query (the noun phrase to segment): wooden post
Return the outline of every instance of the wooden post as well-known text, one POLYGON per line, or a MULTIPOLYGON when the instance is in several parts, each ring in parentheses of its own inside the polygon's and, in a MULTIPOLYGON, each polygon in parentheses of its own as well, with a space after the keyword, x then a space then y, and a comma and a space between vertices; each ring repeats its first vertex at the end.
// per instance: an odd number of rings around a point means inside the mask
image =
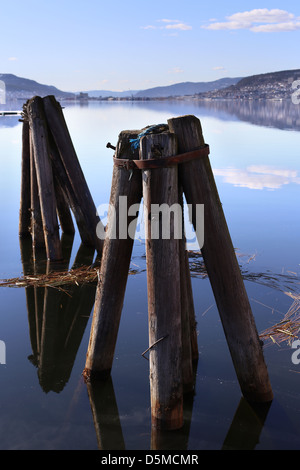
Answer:
POLYGON ((31 131, 29 135, 30 147, 30 187, 31 209, 31 232, 34 258, 38 250, 45 249, 45 240, 44 236, 42 219, 38 187, 35 162, 34 152, 31 131))
MULTIPOLYGON (((272 401, 273 395, 263 354, 252 312, 223 211, 208 157, 204 157, 199 159, 179 165, 179 175, 188 205, 193 204, 193 213, 192 218, 194 227, 197 235, 196 204, 203 204, 205 213, 204 224, 205 230, 204 245, 201 249, 204 261, 212 287, 230 351, 242 392, 249 401, 263 402, 272 401)), ((176 134, 178 141, 178 152, 183 153, 199 148, 204 142, 200 121, 194 116, 184 116, 168 120, 170 130, 176 134)))
MULTIPOLYGON (((138 210, 142 195, 141 172, 135 169, 132 174, 125 168, 114 166, 113 173, 106 234, 96 295, 90 336, 84 373, 86 380, 95 377, 107 376, 111 370, 123 304, 129 269, 134 238, 135 229, 128 234, 129 227, 136 223, 137 215, 136 211, 127 217, 127 211, 136 204, 136 210, 138 210), (127 208, 123 206, 127 203, 127 208)), ((120 133, 116 151, 116 158, 132 160, 138 158, 138 150, 132 149, 130 140, 137 137, 139 131, 124 131, 120 133)))
POLYGON ((99 239, 96 232, 101 222, 99 218, 92 198, 73 145, 64 117, 60 104, 56 100, 54 96, 48 96, 43 99, 44 107, 48 125, 59 153, 61 159, 66 173, 81 210, 82 215, 86 229, 85 232, 85 243, 95 247, 98 252, 102 254, 103 244, 103 240, 99 239))
MULTIPOLYGON (((175 237, 175 218, 170 217, 170 221, 166 225, 170 230, 169 237, 164 231, 163 225, 166 221, 159 213, 159 206, 164 204, 168 212, 175 203, 178 207, 178 173, 177 166, 162 168, 143 170, 143 193, 145 212, 145 225, 146 247, 148 299, 150 362, 150 385, 152 425, 158 428, 171 430, 181 428, 183 424, 182 352, 180 273, 180 260, 179 245, 180 239, 175 237), (158 223, 159 234, 155 233, 155 222, 158 223)), ((161 133, 142 137, 140 144, 140 159, 161 158, 176 155, 176 139, 174 134, 168 133, 161 133)))
MULTIPOLYGON (((69 178, 65 168, 61 159, 55 143, 51 134, 49 136, 50 152, 50 156, 54 174, 58 184, 63 190, 69 205, 74 215, 80 235, 82 242, 87 246, 95 246, 91 243, 89 230, 86 224, 86 218, 83 210, 81 206, 76 192, 69 178)), ((101 228, 103 224, 100 222, 101 228)))
POLYGON ((58 260, 62 258, 56 209, 56 203, 52 172, 52 168, 50 162, 48 142, 46 122, 44 116, 42 99, 39 96, 29 100, 27 107, 30 130, 31 131, 34 154, 35 165, 38 184, 41 209, 47 256, 48 260, 58 260))
POLYGON ((22 133, 22 155, 21 178, 21 194, 20 203, 19 226, 19 236, 22 238, 29 237, 30 235, 31 214, 30 210, 31 206, 30 193, 30 147, 29 124, 27 118, 23 120, 22 133))
POLYGON ((181 294, 181 314, 182 336, 182 375, 184 392, 188 392, 194 389, 194 381, 193 362, 196 363, 199 357, 196 326, 196 321, 191 280, 188 256, 186 249, 186 241, 184 225, 184 217, 183 196, 181 187, 180 186, 179 195, 179 199, 182 209, 182 237, 179 241, 180 256, 181 294))
POLYGON ((70 212, 69 206, 65 192, 62 188, 58 182, 58 180, 54 177, 54 183, 55 193, 57 205, 57 211, 59 219, 62 232, 69 235, 75 235, 75 230, 71 213, 70 212))

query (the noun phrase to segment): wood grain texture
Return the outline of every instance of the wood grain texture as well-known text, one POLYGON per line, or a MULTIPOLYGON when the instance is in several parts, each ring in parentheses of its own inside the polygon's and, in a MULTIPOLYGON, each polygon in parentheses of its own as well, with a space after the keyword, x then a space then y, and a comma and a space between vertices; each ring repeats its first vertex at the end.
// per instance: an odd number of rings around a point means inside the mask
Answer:
MULTIPOLYGON (((204 204, 204 245, 201 250, 218 308, 225 334, 242 392, 248 400, 262 402, 272 400, 273 395, 266 366, 253 315, 227 225, 215 182, 209 159, 209 157, 199 159, 179 165, 179 176, 187 202, 193 205, 193 223, 196 231, 196 213, 195 208, 197 204, 204 204)), ((178 152, 181 153, 193 150, 204 144, 200 120, 194 116, 182 116, 168 120, 170 130, 176 134, 178 141, 178 152)))
POLYGON ((73 209, 76 204, 79 208, 80 217, 80 224, 85 226, 83 242, 91 246, 94 246, 98 253, 102 253, 103 245, 103 241, 98 237, 96 232, 98 224, 103 224, 100 220, 93 200, 73 145, 60 104, 56 100, 54 96, 46 96, 43 100, 44 107, 48 125, 52 136, 61 159, 65 173, 68 179, 68 184, 72 189, 71 194, 77 197, 72 206, 73 209))
MULTIPOLYGON (((182 352, 181 307, 181 293, 180 258, 179 239, 175 237, 175 218, 170 218, 170 234, 169 238, 164 238, 163 217, 157 211, 155 207, 164 204, 170 207, 178 203, 178 175, 177 166, 167 168, 152 169, 143 171, 143 194, 145 214, 146 257, 147 263, 148 308, 149 340, 150 346, 163 337, 150 351, 150 383, 152 426, 162 429, 179 429, 183 424, 182 352), (159 238, 154 237, 153 225, 158 224, 159 238)), ((170 133, 161 133, 161 134, 145 136, 141 141, 140 159, 145 159, 175 155, 177 150, 175 135, 170 133)))
POLYGON ((44 115, 42 99, 39 97, 35 97, 29 101, 27 106, 30 130, 31 134, 35 166, 41 210, 47 257, 50 260, 60 260, 62 257, 56 208, 56 202, 53 179, 52 169, 50 161, 48 138, 48 132, 44 115))
MULTIPOLYGON (((125 197, 128 210, 134 203, 139 207, 142 196, 141 171, 137 170, 130 176, 130 172, 125 169, 114 166, 112 180, 107 226, 98 284, 97 288, 91 329, 84 374, 86 378, 106 376, 110 373, 113 363, 113 358, 116 344, 128 275, 134 239, 128 235, 128 227, 134 225, 139 214, 128 215, 128 211, 122 212, 122 205, 125 197)), ((138 159, 138 150, 131 149, 130 139, 136 138, 139 131, 122 131, 119 136, 115 157, 125 159, 138 159)))

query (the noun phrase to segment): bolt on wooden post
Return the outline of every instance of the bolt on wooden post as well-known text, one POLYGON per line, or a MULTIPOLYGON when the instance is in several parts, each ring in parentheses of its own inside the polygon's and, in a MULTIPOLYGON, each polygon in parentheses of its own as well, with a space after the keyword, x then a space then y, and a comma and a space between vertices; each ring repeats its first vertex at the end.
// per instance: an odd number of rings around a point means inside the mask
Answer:
MULTIPOLYGON (((197 235, 195 212, 196 204, 204 204, 204 244, 201 250, 214 295, 233 362, 242 392, 249 401, 260 402, 272 401, 273 395, 263 354, 251 308, 233 246, 208 157, 198 159, 179 165, 179 175, 187 202, 193 206, 192 218, 194 227, 197 235)), ((178 152, 182 153, 194 150, 205 144, 199 119, 194 116, 182 116, 168 120, 170 130, 176 134, 178 142, 178 152)))
MULTIPOLYGON (((143 170, 143 192, 145 215, 146 256, 147 264, 148 312, 150 355, 150 385, 152 426, 169 430, 181 428, 183 422, 182 353, 181 308, 180 279, 180 264, 179 239, 175 237, 175 218, 170 218, 168 225, 170 230, 168 236, 164 237, 163 218, 157 212, 157 207, 163 204, 170 209, 174 204, 178 204, 178 175, 177 166, 143 170)), ((166 132, 142 137, 140 144, 140 159, 161 158, 172 156, 176 154, 176 136, 171 133, 166 132)))

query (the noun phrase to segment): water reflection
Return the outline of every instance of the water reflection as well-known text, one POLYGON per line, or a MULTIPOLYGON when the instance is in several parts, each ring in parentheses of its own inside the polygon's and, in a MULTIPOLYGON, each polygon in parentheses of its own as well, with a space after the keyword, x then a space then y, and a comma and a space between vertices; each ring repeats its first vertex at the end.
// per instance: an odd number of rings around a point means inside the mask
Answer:
MULTIPOLYGON (((39 382, 44 392, 54 391, 58 393, 62 391, 69 379, 73 366, 94 302, 96 285, 91 282, 80 286, 74 285, 64 286, 63 290, 51 287, 26 287, 26 291, 29 331, 32 353, 29 360, 37 367, 39 382)), ((21 251, 24 274, 44 274, 57 270, 68 269, 71 252, 73 237, 64 235, 62 239, 62 244, 64 256, 64 263, 57 265, 45 261, 44 253, 33 254, 31 239, 20 239, 21 251)), ((72 268, 93 264, 94 249, 81 245, 79 249, 72 268)))
POLYGON ((237 187, 246 187, 246 188, 259 190, 266 189, 273 190, 278 189, 285 185, 293 183, 296 184, 300 184, 300 177, 296 170, 282 169, 265 165, 253 165, 245 168, 247 169, 229 168, 220 169, 216 168, 213 171, 215 175, 223 177, 223 182, 231 184, 237 187))
MULTIPOLYGON (((99 450, 126 450, 126 445, 112 380, 111 376, 105 380, 88 382, 87 387, 93 418, 98 447, 99 450)), ((250 403, 242 397, 235 412, 232 422, 224 439, 221 450, 254 450, 259 443, 261 433, 264 427, 267 416, 272 403, 262 404, 254 404, 250 403)), ((152 427, 151 429, 150 450, 190 450, 189 444, 190 430, 192 422, 193 412, 193 408, 195 396, 194 392, 185 394, 183 403, 184 419, 184 424, 181 429, 173 431, 166 431, 152 427)), ((199 440, 205 439, 205 436, 199 436, 199 440)))
POLYGON ((228 119, 229 116, 236 118, 238 120, 248 122, 256 125, 275 128, 285 130, 300 130, 300 105, 293 104, 291 100, 220 100, 213 100, 211 101, 201 101, 198 106, 210 113, 214 112, 219 119, 228 119))
MULTIPOLYGON (((71 108, 87 108, 98 109, 102 112, 106 109, 114 109, 121 108, 126 109, 135 107, 139 110, 144 109, 148 111, 166 112, 172 115, 189 114, 197 114, 203 117, 206 116, 215 117, 220 120, 231 120, 248 122, 259 126, 270 127, 283 130, 289 130, 300 131, 300 105, 293 104, 291 100, 221 100, 201 101, 189 99, 183 99, 181 100, 170 100, 138 102, 108 102, 94 101, 82 103, 74 102, 63 102, 61 106, 71 108)), ((0 116, 0 127, 13 127, 19 124, 20 116, 0 116)), ((6 105, 6 109, 14 109, 16 103, 6 105)), ((21 109, 22 107, 22 101, 16 105, 21 109)))
POLYGON ((222 450, 254 450, 257 445, 269 411, 271 404, 251 404, 242 397, 237 409, 227 435, 222 446, 222 450))

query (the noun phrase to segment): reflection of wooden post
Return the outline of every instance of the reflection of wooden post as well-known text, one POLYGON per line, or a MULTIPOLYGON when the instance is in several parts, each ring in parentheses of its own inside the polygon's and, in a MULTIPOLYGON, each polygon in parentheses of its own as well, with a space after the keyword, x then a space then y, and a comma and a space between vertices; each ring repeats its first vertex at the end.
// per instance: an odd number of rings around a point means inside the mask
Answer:
MULTIPOLYGON (((125 292, 130 263, 138 209, 142 195, 140 171, 134 171, 132 175, 125 168, 114 166, 107 226, 96 297, 92 324, 84 374, 86 378, 109 373, 112 366, 114 353, 125 292), (130 209, 135 207, 135 211, 131 215, 127 215, 130 209)), ((138 159, 138 151, 131 148, 130 140, 137 137, 138 131, 122 131, 119 137, 116 153, 116 159, 138 159)))
POLYGON ((118 409, 111 377, 110 377, 105 381, 93 381, 87 383, 87 389, 91 407, 96 434, 99 450, 125 450, 125 445, 118 409))
POLYGON ((29 122, 32 139, 36 172, 38 184, 40 201, 47 256, 48 260, 57 260, 61 259, 61 249, 56 209, 56 203, 52 171, 50 161, 48 141, 46 124, 43 109, 43 103, 41 98, 36 97, 29 101, 27 106, 29 122))
POLYGON ((239 404, 230 427, 227 434, 222 447, 222 450, 255 450, 256 445, 259 443, 261 433, 265 423, 271 403, 265 403, 261 404, 254 403, 250 403, 242 397, 239 404))
MULTIPOLYGON (((197 204, 204 204, 205 219, 204 224, 205 229, 204 244, 202 251, 204 261, 215 297, 228 344, 239 382, 244 396, 250 400, 262 402, 272 400, 273 395, 269 380, 268 374, 250 305, 224 215, 208 157, 204 157, 199 159, 183 163, 179 168, 179 174, 187 202, 193 205, 192 221, 197 234, 195 209, 197 204)), ((171 131, 176 134, 178 141, 178 152, 182 153, 194 150, 204 144, 200 121, 194 116, 184 116, 171 119, 168 122, 171 131)))
POLYGON ((81 209, 86 229, 86 239, 82 241, 96 248, 98 252, 102 253, 103 241, 96 234, 97 225, 101 223, 83 173, 76 154, 63 114, 60 104, 56 101, 54 96, 48 96, 43 98, 43 102, 49 128, 68 177, 81 209))
MULTIPOLYGON (((169 210, 175 203, 178 210, 178 178, 177 165, 173 167, 143 170, 143 194, 145 210, 145 225, 147 270, 148 302, 150 357, 150 383, 152 426, 169 430, 181 428, 183 421, 182 359, 181 314, 180 271, 179 238, 175 236, 175 225, 179 220, 170 216, 170 222, 166 225, 170 230, 169 236, 164 239, 163 224, 167 221, 156 212, 163 203, 169 210), (155 221, 160 232, 154 235, 153 230, 155 221)), ((174 134, 168 133, 148 135, 141 139, 141 144, 140 158, 144 160, 157 157, 163 158, 176 154, 176 140, 174 134)))

